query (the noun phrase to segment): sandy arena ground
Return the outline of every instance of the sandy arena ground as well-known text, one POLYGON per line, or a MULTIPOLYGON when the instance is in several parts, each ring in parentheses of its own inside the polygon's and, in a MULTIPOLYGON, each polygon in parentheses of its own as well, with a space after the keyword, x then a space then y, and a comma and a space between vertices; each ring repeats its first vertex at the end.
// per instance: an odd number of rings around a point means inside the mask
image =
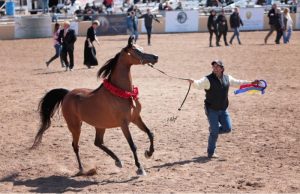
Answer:
MULTIPOLYGON (((115 128, 106 131, 105 142, 123 161, 125 165, 122 169, 116 167, 113 160, 93 145, 95 132, 94 127, 83 124, 80 142, 80 151, 82 162, 87 169, 96 167, 98 174, 86 177, 72 177, 78 172, 77 163, 71 144, 71 135, 61 114, 56 114, 51 127, 44 135, 43 142, 37 150, 29 151, 39 124, 37 106, 40 99, 50 89, 61 87, 71 89, 84 87, 97 88, 102 81, 95 78, 99 67, 88 69, 82 65, 84 38, 80 37, 76 43, 75 58, 75 72, 64 72, 57 60, 46 69, 45 61, 51 57, 54 52, 51 39, 0 41, 1 48, 0 79, 1 90, 0 119, 0 192, 51 192, 55 193, 68 192, 221 192, 279 192, 300 193, 300 99, 300 64, 300 32, 294 32, 290 45, 274 45, 275 34, 270 38, 268 46, 262 43, 266 32, 241 32, 242 45, 237 45, 236 39, 233 46, 208 48, 208 33, 153 35, 153 46, 146 46, 146 35, 140 35, 139 45, 148 53, 155 53, 160 57, 156 66, 172 75, 190 78, 199 78, 211 72, 210 62, 217 58, 222 59, 226 66, 226 72, 239 79, 264 79, 268 81, 267 94, 247 94, 233 95, 234 88, 230 89, 230 110, 234 132, 219 137, 217 148, 218 159, 208 160, 206 156, 208 125, 203 108, 204 91, 192 89, 181 112, 177 111, 188 89, 188 82, 169 78, 146 66, 133 66, 132 73, 134 84, 138 86, 140 91, 140 99, 143 105, 142 116, 147 125, 155 133, 155 147, 156 151, 151 159, 146 159, 143 154, 149 145, 148 136, 134 126, 130 125, 133 138, 137 146, 139 158, 148 175, 140 178, 135 174, 136 169, 131 151, 120 129, 115 128), (170 118, 178 116, 174 123, 170 118)), ((127 36, 100 37, 101 46, 97 47, 97 55, 101 65, 127 44, 127 36)))

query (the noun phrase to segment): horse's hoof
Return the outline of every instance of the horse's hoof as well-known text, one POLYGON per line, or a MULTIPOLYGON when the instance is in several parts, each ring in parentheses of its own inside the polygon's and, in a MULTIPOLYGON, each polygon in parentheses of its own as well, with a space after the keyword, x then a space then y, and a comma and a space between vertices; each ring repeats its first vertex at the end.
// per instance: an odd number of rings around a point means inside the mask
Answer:
POLYGON ((75 173, 74 177, 79 176, 92 176, 97 174, 97 172, 96 168, 93 168, 88 171, 80 170, 76 175, 75 173))
POLYGON ((85 171, 81 170, 73 176, 76 176, 74 177, 79 176, 83 176, 84 174, 84 172, 85 171))
POLYGON ((86 176, 92 176, 97 174, 97 172, 96 168, 93 168, 83 174, 86 176))
POLYGON ((148 159, 151 158, 152 154, 150 154, 150 153, 147 149, 144 154, 146 156, 144 157, 148 159))
POLYGON ((123 166, 123 162, 121 161, 116 161, 115 164, 117 167, 122 168, 123 166))
POLYGON ((136 173, 138 174, 136 175, 142 176, 146 176, 147 175, 146 171, 142 168, 139 168, 136 173))

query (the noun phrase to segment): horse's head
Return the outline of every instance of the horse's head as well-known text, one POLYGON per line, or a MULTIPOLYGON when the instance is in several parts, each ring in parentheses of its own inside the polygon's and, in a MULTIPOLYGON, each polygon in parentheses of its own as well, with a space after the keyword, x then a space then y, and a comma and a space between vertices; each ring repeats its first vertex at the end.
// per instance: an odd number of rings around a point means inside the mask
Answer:
POLYGON ((97 78, 98 77, 106 78, 110 76, 116 67, 118 63, 118 61, 122 61, 119 63, 124 64, 126 64, 130 66, 134 64, 153 64, 157 63, 158 59, 158 56, 151 54, 144 53, 141 48, 140 49, 137 45, 133 44, 134 37, 130 36, 128 40, 128 45, 124 48, 117 54, 116 54, 114 58, 112 58, 105 63, 99 70, 97 74, 97 78))
POLYGON ((150 54, 143 52, 143 49, 137 45, 135 44, 133 44, 134 37, 132 36, 130 36, 128 40, 128 44, 123 50, 124 53, 125 51, 125 55, 130 64, 146 64, 150 63, 153 64, 157 63, 159 57, 153 54, 150 54))

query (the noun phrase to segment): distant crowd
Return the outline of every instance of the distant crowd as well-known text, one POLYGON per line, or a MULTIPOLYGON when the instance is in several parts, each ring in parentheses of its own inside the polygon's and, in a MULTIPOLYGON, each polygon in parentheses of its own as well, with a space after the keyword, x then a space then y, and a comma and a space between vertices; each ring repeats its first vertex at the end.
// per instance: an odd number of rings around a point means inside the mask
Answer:
MULTIPOLYGON (((239 8, 236 7, 230 17, 230 26, 233 30, 233 34, 230 39, 228 45, 227 37, 228 27, 228 23, 225 14, 224 8, 218 16, 215 10, 211 10, 210 15, 208 18, 207 27, 210 35, 209 38, 209 46, 213 47, 212 40, 214 34, 216 38, 216 46, 221 46, 220 43, 221 37, 223 36, 225 46, 229 46, 229 44, 233 44, 233 41, 236 36, 238 44, 242 44, 240 37, 240 26, 243 26, 244 24, 239 14, 239 8)), ((271 9, 268 13, 270 29, 264 40, 264 43, 267 44, 268 39, 275 30, 276 32, 275 44, 280 44, 281 39, 283 36, 283 43, 289 43, 292 33, 293 21, 290 15, 290 9, 285 7, 282 13, 281 8, 277 7, 277 4, 273 4, 271 9)))

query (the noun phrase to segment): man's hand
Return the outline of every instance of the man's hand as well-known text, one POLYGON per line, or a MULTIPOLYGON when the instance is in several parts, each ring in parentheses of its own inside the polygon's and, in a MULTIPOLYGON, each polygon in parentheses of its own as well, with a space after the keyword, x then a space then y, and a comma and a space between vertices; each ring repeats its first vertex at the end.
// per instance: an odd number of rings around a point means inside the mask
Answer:
POLYGON ((255 84, 257 85, 261 82, 259 80, 255 80, 250 84, 255 84))

